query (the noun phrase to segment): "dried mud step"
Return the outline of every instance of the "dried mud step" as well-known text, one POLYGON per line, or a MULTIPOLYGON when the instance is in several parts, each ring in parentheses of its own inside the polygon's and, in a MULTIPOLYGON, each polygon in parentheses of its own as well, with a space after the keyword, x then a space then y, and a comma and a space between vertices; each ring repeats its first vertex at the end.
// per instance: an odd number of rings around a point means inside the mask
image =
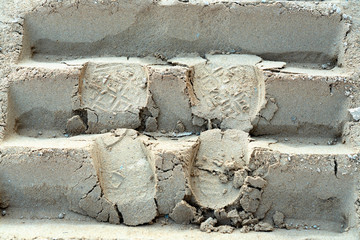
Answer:
POLYGON ((218 127, 242 129, 248 131, 252 128, 251 122, 256 116, 264 100, 263 75, 255 65, 261 58, 249 55, 208 55, 208 60, 198 57, 189 58, 190 62, 198 62, 196 66, 173 65, 150 58, 109 58, 84 60, 65 62, 68 66, 64 68, 62 64, 54 64, 59 68, 46 68, 47 64, 34 68, 26 63, 21 65, 21 70, 12 78, 16 81, 10 83, 7 127, 9 136, 14 130, 19 134, 37 136, 39 131, 54 130, 56 138, 60 129, 69 134, 73 125, 85 128, 84 133, 98 133, 117 128, 130 128, 150 132, 158 131, 173 132, 200 132, 208 128, 218 127), (37 99, 32 102, 28 99, 35 96, 31 94, 27 95, 23 92, 31 88, 33 82, 37 99), (51 93, 58 90, 57 85, 61 85, 64 93, 60 96, 51 93), (35 118, 42 110, 46 119, 35 118), (54 79, 45 84, 41 84, 48 78, 54 79), (77 115, 77 119, 69 119, 77 115), (47 112, 52 113, 48 118, 47 112), (45 102, 52 102, 46 106, 45 102), (31 81, 26 80, 31 77, 31 81))
POLYGON ((283 72, 278 73, 274 72, 266 72, 265 84, 266 100, 266 106, 259 112, 257 121, 254 122, 254 127, 251 131, 252 135, 256 136, 271 135, 279 135, 288 136, 295 135, 340 138, 344 127, 345 123, 352 120, 348 111, 350 107, 351 93, 347 91, 350 87, 347 81, 347 76, 340 73, 334 75, 329 71, 316 71, 308 70, 308 74, 304 69, 300 70, 298 74, 290 73, 284 68, 283 72))
POLYGON ((300 144, 287 141, 282 143, 278 143, 263 139, 258 139, 250 144, 253 150, 250 167, 267 181, 267 186, 264 190, 259 208, 257 209, 256 216, 260 218, 264 216, 271 222, 271 217, 274 222, 278 211, 283 216, 290 216, 285 222, 286 228, 304 229, 319 228, 341 232, 355 224, 356 218, 349 217, 356 211, 352 203, 356 201, 356 197, 358 162, 358 156, 357 151, 352 150, 340 145, 316 145, 300 144), (270 167, 260 167, 263 164, 270 167))
POLYGON ((187 224, 191 223, 200 224, 200 230, 208 231, 231 232, 237 227, 246 232, 250 230, 263 231, 270 231, 274 228, 323 230, 338 232, 351 231, 357 220, 355 201, 358 197, 355 190, 358 183, 358 172, 359 156, 355 151, 348 148, 341 150, 332 145, 324 146, 329 150, 321 153, 311 153, 310 146, 299 148, 273 147, 269 142, 261 139, 249 142, 248 134, 240 130, 231 130, 223 131, 216 129, 203 132, 198 136, 173 137, 163 136, 147 136, 130 129, 118 129, 111 133, 55 139, 37 139, 19 136, 8 140, 0 146, 1 155, 0 171, 3 181, 1 192, 1 206, 7 210, 5 218, 20 217, 40 219, 46 218, 55 219, 60 217, 68 220, 87 219, 74 214, 74 212, 100 221, 133 225, 150 223, 161 217, 169 218, 177 223, 187 224))
POLYGON ((24 62, 19 65, 19 70, 13 77, 8 92, 8 110, 5 136, 14 133, 35 137, 60 137, 69 135, 102 133, 117 128, 130 128, 148 132, 199 132, 213 128, 245 130, 255 136, 270 135, 295 135, 319 137, 340 138, 346 123, 352 120, 348 111, 356 86, 347 81, 348 75, 340 68, 327 70, 287 67, 285 62, 266 61, 257 56, 234 54, 230 55, 206 55, 206 59, 198 56, 178 57, 165 62, 154 58, 94 58, 62 62, 42 63, 31 61, 24 62))
POLYGON ((347 30, 347 26, 339 11, 335 11, 326 5, 315 6, 320 12, 315 12, 310 8, 296 6, 300 11, 295 10, 290 3, 260 4, 231 2, 225 3, 191 2, 183 3, 179 1, 145 1, 141 4, 124 3, 116 8, 108 8, 93 4, 88 4, 70 8, 58 6, 55 13, 46 8, 40 7, 25 16, 24 58, 47 55, 47 58, 54 58, 90 56, 128 56, 133 57, 157 54, 167 59, 182 53, 198 53, 202 56, 212 51, 253 54, 261 56, 269 60, 318 63, 336 62, 339 45, 347 30))

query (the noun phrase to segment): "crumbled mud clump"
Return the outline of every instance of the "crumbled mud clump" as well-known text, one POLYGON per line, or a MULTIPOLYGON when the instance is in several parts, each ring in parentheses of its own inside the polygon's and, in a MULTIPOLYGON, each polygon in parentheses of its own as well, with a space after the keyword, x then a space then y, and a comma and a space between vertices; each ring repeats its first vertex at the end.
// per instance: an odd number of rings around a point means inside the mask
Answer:
POLYGON ((183 224, 188 224, 193 221, 196 215, 196 208, 190 205, 186 202, 184 201, 180 201, 182 202, 178 203, 170 214, 170 218, 173 219, 176 223, 183 224))
POLYGON ((66 131, 71 134, 74 135, 78 135, 80 134, 85 133, 86 129, 87 128, 85 123, 83 121, 79 115, 75 115, 67 121, 66 127, 66 131))
POLYGON ((273 221, 275 225, 275 226, 279 226, 279 227, 283 226, 284 222, 284 218, 285 218, 284 214, 278 211, 277 210, 273 216, 273 221))
POLYGON ((262 231, 266 232, 273 231, 274 228, 273 227, 270 223, 264 222, 260 222, 254 226, 254 230, 257 231, 262 231))

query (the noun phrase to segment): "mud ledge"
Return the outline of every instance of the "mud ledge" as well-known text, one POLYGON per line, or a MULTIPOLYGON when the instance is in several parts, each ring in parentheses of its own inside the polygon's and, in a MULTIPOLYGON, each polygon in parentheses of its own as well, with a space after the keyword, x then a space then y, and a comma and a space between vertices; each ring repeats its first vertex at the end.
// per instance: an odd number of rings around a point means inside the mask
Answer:
POLYGON ((60 59, 65 56, 74 58, 84 56, 115 56, 142 57, 150 55, 156 55, 168 59, 184 53, 197 53, 203 56, 208 53, 215 52, 223 52, 258 55, 269 60, 292 62, 327 63, 336 64, 340 50, 339 46, 344 38, 348 28, 341 14, 324 9, 317 12, 305 7, 297 9, 288 3, 262 4, 244 3, 184 4, 180 2, 165 5, 160 3, 143 4, 138 6, 130 4, 111 9, 107 9, 95 4, 86 4, 70 8, 58 6, 54 12, 41 7, 25 16, 25 32, 23 58, 35 57, 40 53, 60 59))

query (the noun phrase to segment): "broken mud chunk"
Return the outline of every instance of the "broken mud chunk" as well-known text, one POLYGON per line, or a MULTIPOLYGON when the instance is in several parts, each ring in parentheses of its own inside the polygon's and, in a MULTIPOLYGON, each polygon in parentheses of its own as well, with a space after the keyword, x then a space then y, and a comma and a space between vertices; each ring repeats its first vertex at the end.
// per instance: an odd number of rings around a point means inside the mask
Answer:
POLYGON ((242 221, 242 225, 249 225, 256 224, 260 221, 256 218, 248 218, 250 219, 246 219, 242 221))
POLYGON ((351 109, 347 110, 349 111, 354 121, 359 121, 360 119, 360 107, 351 109))
POLYGON ((239 214, 237 210, 235 209, 232 210, 227 213, 227 217, 230 218, 239 218, 239 214))
POLYGON ((240 199, 240 191, 234 188, 231 180, 235 171, 239 169, 244 169, 246 163, 248 138, 248 134, 240 130, 230 130, 222 131, 219 129, 213 129, 201 133, 200 138, 200 146, 192 167, 191 172, 192 176, 190 182, 193 195, 197 203, 202 207, 213 209, 213 210, 223 208, 229 205, 235 204, 240 199))
POLYGON ((267 100, 267 102, 265 108, 260 111, 260 113, 259 113, 262 118, 269 122, 271 121, 275 114, 278 110, 278 107, 275 99, 271 97, 270 96, 267 100))
POLYGON ((195 216, 194 219, 190 222, 192 223, 200 225, 202 221, 203 223, 204 219, 204 216, 202 215, 203 213, 201 209, 197 209, 196 214, 195 212, 195 216))
POLYGON ((253 230, 253 227, 246 225, 247 226, 243 226, 240 230, 241 233, 247 233, 253 230))
POLYGON ((227 218, 229 218, 230 219, 232 224, 236 225, 237 223, 241 223, 241 219, 237 210, 235 209, 232 210, 227 213, 227 218))
POLYGON ((280 226, 284 223, 284 219, 285 217, 283 213, 278 211, 277 210, 273 216, 273 221, 275 225, 276 226, 280 226))
POLYGON ((260 69, 265 70, 274 70, 276 71, 281 69, 285 67, 286 66, 286 62, 276 61, 261 61, 260 63, 256 64, 260 69))
POLYGON ((222 225, 218 227, 217 226, 217 231, 224 234, 230 234, 234 231, 234 227, 227 225, 222 225))
POLYGON ((100 202, 101 189, 99 185, 96 185, 90 192, 83 197, 82 198, 79 202, 79 207, 86 212, 88 216, 95 218, 99 215, 97 214, 102 211, 101 200, 100 202))
POLYGON ((158 127, 157 123, 156 118, 152 117, 148 117, 146 120, 145 125, 145 131, 148 132, 154 132, 156 131, 158 127))
POLYGON ((210 217, 208 219, 200 224, 200 231, 204 232, 208 232, 209 233, 213 231, 215 231, 218 229, 215 226, 216 223, 217 225, 217 220, 210 217))
POLYGON ((244 211, 240 211, 242 212, 239 212, 239 216, 242 220, 246 219, 253 216, 251 215, 253 214, 244 211))
POLYGON ((273 226, 269 223, 265 222, 260 222, 254 226, 254 230, 258 232, 269 232, 274 230, 273 226))
POLYGON ((243 208, 246 212, 252 212, 252 213, 256 212, 257 209, 259 205, 261 196, 261 192, 258 189, 249 187, 247 186, 243 186, 241 189, 242 198, 240 199, 240 203, 243 208))
POLYGON ((245 179, 248 175, 247 171, 244 169, 240 169, 242 170, 235 171, 234 174, 233 184, 234 188, 240 188, 244 183, 245 179))
POLYGON ((216 209, 214 212, 214 214, 217 220, 220 221, 221 221, 227 218, 227 214, 225 210, 226 209, 220 208, 222 209, 216 209))
POLYGON ((231 171, 235 170, 241 166, 234 161, 228 160, 224 162, 224 170, 227 171, 231 171))
POLYGON ((67 132, 73 135, 78 135, 84 133, 86 133, 85 132, 87 128, 86 124, 83 121, 79 115, 76 115, 72 117, 67 121, 66 128, 66 132, 67 132))
POLYGON ((249 176, 245 178, 245 183, 246 183, 253 187, 258 188, 264 188, 266 186, 267 182, 263 179, 262 178, 257 176, 258 177, 253 177, 249 176))
POLYGON ((186 202, 182 200, 182 201, 178 203, 170 214, 170 218, 174 220, 176 223, 181 224, 189 224, 194 218, 196 214, 196 208, 190 205, 186 202))
POLYGON ((170 140, 169 142, 166 138, 159 138, 155 140, 151 138, 143 141, 143 147, 154 172, 155 188, 155 198, 159 214, 162 215, 170 214, 178 203, 180 203, 186 196, 190 196, 191 194, 187 178, 188 173, 186 168, 195 156, 199 144, 198 137, 192 137, 186 138, 182 138, 175 142, 170 140))
POLYGON ((192 121, 193 125, 201 127, 202 126, 207 122, 202 118, 198 117, 194 115, 192 121))
MULTIPOLYGON (((100 185, 103 192, 103 196, 116 206, 122 217, 125 224, 133 226, 148 223, 154 219, 157 215, 157 207, 155 201, 155 187, 154 174, 146 155, 143 151, 141 139, 137 136, 137 131, 126 129, 124 136, 121 130, 116 131, 122 138, 116 137, 111 134, 107 134, 96 140, 96 148, 98 152, 102 157, 97 160, 96 165, 101 169, 102 173, 99 179, 100 185)), ((104 206, 99 206, 98 213, 104 206)))
POLYGON ((184 124, 179 120, 179 122, 178 120, 176 126, 175 131, 182 133, 180 132, 185 132, 186 128, 184 124))
POLYGON ((219 177, 220 182, 224 184, 226 184, 228 181, 228 177, 224 174, 220 174, 219 177))
POLYGON ((107 200, 105 198, 101 198, 102 212, 99 213, 96 219, 99 221, 106 221, 107 218, 109 222, 109 223, 116 224, 120 224, 121 216, 121 215, 118 211, 117 207, 115 204, 111 203, 107 200))

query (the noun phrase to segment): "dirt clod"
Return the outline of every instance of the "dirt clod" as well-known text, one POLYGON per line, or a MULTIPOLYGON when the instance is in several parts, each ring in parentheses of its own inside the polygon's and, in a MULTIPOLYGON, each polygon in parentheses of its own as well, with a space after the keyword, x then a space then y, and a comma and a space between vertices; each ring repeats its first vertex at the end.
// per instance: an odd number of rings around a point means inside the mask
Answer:
POLYGON ((83 121, 79 115, 76 115, 72 117, 67 121, 66 127, 66 131, 71 134, 73 135, 77 135, 81 134, 85 132, 87 128, 85 123, 83 121))
POLYGON ((269 223, 265 222, 260 222, 254 226, 254 230, 260 232, 269 232, 274 230, 273 226, 269 223))
POLYGON ((246 183, 253 187, 262 189, 263 188, 266 186, 267 182, 263 179, 262 178, 257 176, 258 177, 254 177, 248 176, 245 179, 245 183, 246 183))
POLYGON ((240 203, 243 208, 246 212, 250 212, 252 213, 256 212, 257 209, 259 205, 261 197, 261 191, 255 188, 253 188, 249 187, 245 185, 240 189, 242 196, 241 200, 240 198, 240 203))
POLYGON ((219 232, 225 234, 231 234, 234 230, 235 228, 231 226, 227 225, 222 225, 218 227, 217 230, 219 232))
POLYGON ((284 224, 284 219, 285 217, 283 213, 278 211, 276 211, 273 216, 273 221, 276 227, 277 226, 282 226, 283 222, 284 224))
POLYGON ((207 232, 211 232, 216 230, 218 229, 214 226, 217 224, 217 220, 210 217, 211 218, 209 218, 200 224, 200 231, 207 232))
POLYGON ((234 174, 233 184, 234 188, 239 188, 244 184, 245 180, 245 179, 248 175, 247 171, 243 169, 237 171, 235 171, 234 174))
POLYGON ((182 201, 178 203, 170 214, 170 218, 174 220, 176 223, 183 224, 189 224, 194 218, 196 214, 196 208, 192 206, 191 206, 186 202, 182 200, 182 201))

